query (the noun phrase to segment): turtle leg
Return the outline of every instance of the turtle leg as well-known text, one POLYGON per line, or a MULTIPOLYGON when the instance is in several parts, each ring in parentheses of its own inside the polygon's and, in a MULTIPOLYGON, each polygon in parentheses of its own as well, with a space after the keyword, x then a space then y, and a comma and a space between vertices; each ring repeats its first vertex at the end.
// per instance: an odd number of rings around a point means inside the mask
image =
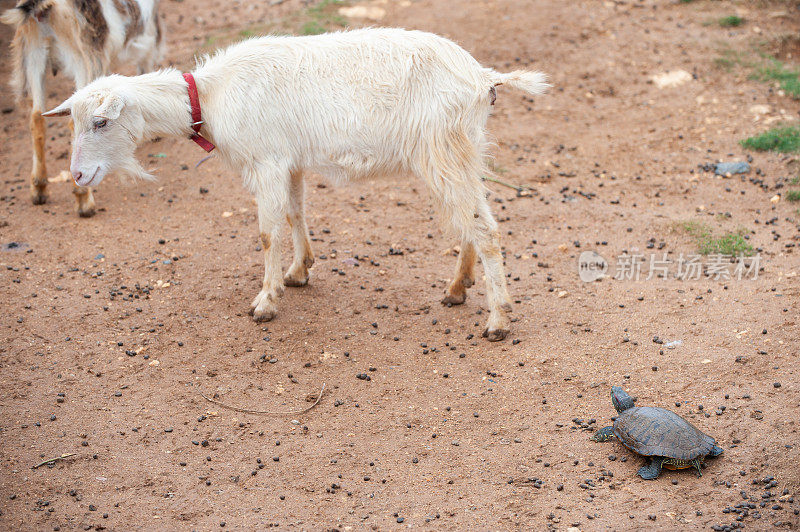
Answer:
POLYGON ((596 442, 604 442, 612 439, 613 435, 613 426, 604 427, 595 433, 591 439, 596 442))
POLYGON ((692 466, 697 469, 698 477, 702 477, 701 464, 702 462, 700 458, 691 461, 692 466))
POLYGON ((646 480, 652 480, 658 478, 662 468, 663 458, 659 457, 655 457, 651 459, 649 464, 640 468, 637 473, 640 477, 646 480))
POLYGON ((723 453, 723 449, 721 447, 714 445, 711 451, 709 452, 708 456, 711 457, 716 457, 723 453))

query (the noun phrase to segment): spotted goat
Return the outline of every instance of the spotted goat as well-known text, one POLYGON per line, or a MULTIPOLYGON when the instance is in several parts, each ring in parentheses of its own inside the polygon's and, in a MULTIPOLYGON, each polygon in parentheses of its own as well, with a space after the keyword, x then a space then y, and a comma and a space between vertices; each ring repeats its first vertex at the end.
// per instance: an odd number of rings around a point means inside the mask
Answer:
MULTIPOLYGON (((140 73, 153 70, 163 57, 163 36, 157 14, 158 0, 21 0, 15 7, 4 12, 0 20, 17 28, 11 44, 13 67, 11 84, 20 102, 30 110, 30 125, 33 148, 33 158, 30 189, 33 204, 45 204, 48 198, 48 180, 45 159, 45 123, 41 113, 45 108, 45 79, 48 68, 55 74, 61 69, 73 79, 78 90, 96 78, 113 72, 117 67, 125 64, 135 66, 140 73)), ((76 185, 73 189, 79 215, 86 217, 94 215, 95 205, 91 189, 76 185)))
POLYGON ((305 286, 313 259, 304 212, 304 175, 315 172, 341 183, 389 175, 408 183, 413 175, 430 191, 435 210, 461 247, 455 276, 442 303, 462 304, 473 281, 476 258, 483 260, 489 315, 485 336, 492 341, 502 340, 509 333, 511 304, 507 290, 497 224, 488 205, 483 177, 488 174, 484 153, 487 146, 485 127, 499 84, 540 95, 548 87, 543 73, 528 71, 501 73, 481 66, 469 53, 449 40, 426 32, 376 28, 303 37, 276 36, 245 40, 204 60, 192 74, 169 69, 133 77, 114 75, 95 80, 45 115, 72 116, 75 126, 71 166, 73 178, 82 186, 96 185, 111 171, 147 176, 133 154, 137 144, 155 136, 190 137, 209 150, 215 143, 220 160, 239 175, 256 198, 261 239, 266 257, 263 286, 250 307, 256 321, 272 320, 285 286, 305 286), (287 218, 292 229, 295 259, 284 277, 280 265, 280 227, 287 218))

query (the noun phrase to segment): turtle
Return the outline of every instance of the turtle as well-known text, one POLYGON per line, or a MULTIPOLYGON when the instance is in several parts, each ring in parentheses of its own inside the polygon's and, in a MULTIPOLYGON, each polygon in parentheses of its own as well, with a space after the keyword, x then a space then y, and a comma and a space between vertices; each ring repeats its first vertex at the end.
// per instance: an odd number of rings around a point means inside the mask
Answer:
POLYGON ((612 402, 619 415, 614 421, 614 425, 601 428, 591 439, 598 442, 607 441, 614 437, 620 440, 624 446, 638 454, 650 458, 650 463, 640 468, 637 473, 645 480, 656 479, 660 474, 662 467, 668 469, 696 468, 698 476, 702 476, 701 465, 706 457, 716 457, 722 453, 723 449, 716 445, 715 439, 705 434, 679 415, 667 409, 656 407, 634 407, 634 399, 619 386, 613 386, 611 393, 612 402))

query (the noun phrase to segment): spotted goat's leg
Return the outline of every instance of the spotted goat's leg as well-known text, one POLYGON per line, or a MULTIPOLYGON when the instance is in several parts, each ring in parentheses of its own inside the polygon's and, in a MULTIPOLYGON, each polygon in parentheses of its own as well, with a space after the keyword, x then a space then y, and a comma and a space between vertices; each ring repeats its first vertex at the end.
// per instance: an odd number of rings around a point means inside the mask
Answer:
MULTIPOLYGON (((85 187, 77 185, 73 179, 73 187, 72 191, 76 200, 76 208, 77 212, 80 217, 92 217, 95 213, 95 203, 91 187, 85 187)), ((69 125, 71 133, 74 133, 74 122, 70 118, 69 125)), ((61 172, 66 174, 71 178, 70 172, 65 170, 61 172)))
POLYGON ((31 108, 30 119, 30 123, 33 151, 30 190, 32 202, 35 205, 45 204, 48 200, 45 155, 45 123, 41 109, 34 105, 31 108))

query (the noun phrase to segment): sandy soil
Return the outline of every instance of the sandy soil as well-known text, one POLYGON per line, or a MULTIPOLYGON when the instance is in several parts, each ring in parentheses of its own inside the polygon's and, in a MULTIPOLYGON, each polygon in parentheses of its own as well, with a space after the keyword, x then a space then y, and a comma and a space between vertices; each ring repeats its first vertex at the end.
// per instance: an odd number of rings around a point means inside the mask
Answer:
MULTIPOLYGON (((383 24, 434 31, 456 40, 484 64, 500 69, 535 68, 550 72, 555 89, 534 101, 501 86, 491 124, 499 179, 533 187, 529 198, 490 183, 492 205, 501 223, 515 322, 508 340, 493 345, 479 338, 485 318, 482 280, 461 307, 445 308, 439 302, 456 262, 449 242, 441 236, 424 190, 405 176, 336 189, 312 175, 306 202, 317 260, 309 287, 287 289, 277 320, 260 326, 246 314, 263 274, 254 204, 239 180, 213 160, 193 169, 205 153, 187 139, 163 140, 142 146, 140 155, 159 177, 158 182, 125 184, 109 178, 95 192, 100 211, 91 220, 76 217, 69 183, 53 183, 49 204, 35 208, 28 199, 30 152, 26 118, 3 85, 0 250, 0 528, 7 530, 138 529, 447 529, 695 529, 736 525, 752 530, 800 527, 798 320, 798 205, 772 199, 798 170, 787 156, 745 152, 737 142, 780 120, 797 119, 800 104, 736 68, 728 72, 713 65, 721 47, 741 48, 799 30, 796 2, 747 3, 746 25, 728 30, 706 23, 736 10, 732 2, 499 0, 385 2, 383 24), (590 435, 614 415, 608 392, 620 383, 643 404, 672 408, 715 437, 726 452, 696 475, 672 470, 651 482, 634 476, 643 461, 616 442, 592 443, 590 435), (594 249, 612 263, 623 253, 667 253, 672 260, 696 252, 694 239, 676 227, 694 219, 720 232, 744 227, 762 259, 758 279, 661 279, 580 281, 577 263, 581 252, 594 249), (234 406, 279 411, 307 408, 326 384, 318 406, 303 415, 268 416, 231 411, 201 398, 200 392, 234 406), (702 165, 752 156, 752 173, 725 179, 702 170, 702 165), (694 76, 680 87, 659 89, 650 76, 681 68, 694 76), (75 453, 51 467, 30 467, 62 453, 75 453)), ((295 0, 277 4, 162 1, 172 65, 190 69, 194 53, 236 36, 244 28, 300 23, 307 7, 295 0)), ((67 124, 51 119, 47 160, 53 176, 67 166, 67 124)), ((54 105, 71 92, 67 80, 50 78, 49 101, 54 105)), ((10 29, 2 27, 0 44, 6 49, 10 29)), ((4 54, 0 76, 6 79, 10 67, 4 54)), ((352 27, 377 23, 351 19, 352 27)))

